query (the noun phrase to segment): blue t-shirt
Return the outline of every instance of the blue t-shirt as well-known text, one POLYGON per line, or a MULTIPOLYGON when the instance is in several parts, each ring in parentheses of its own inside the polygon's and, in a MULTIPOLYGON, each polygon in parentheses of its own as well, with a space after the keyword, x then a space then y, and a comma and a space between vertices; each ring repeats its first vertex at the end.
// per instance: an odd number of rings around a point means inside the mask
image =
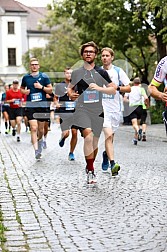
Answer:
POLYGON ((41 89, 36 88, 34 87, 34 83, 38 81, 42 86, 47 87, 47 85, 51 83, 49 78, 45 73, 39 72, 39 74, 35 76, 33 76, 30 74, 25 74, 22 80, 21 87, 23 87, 29 89, 30 89, 30 93, 31 94, 27 95, 27 107, 41 107, 42 104, 42 108, 43 107, 46 107, 45 101, 47 101, 46 97, 46 93, 41 89), (41 102, 42 102, 44 103, 41 104, 41 102))

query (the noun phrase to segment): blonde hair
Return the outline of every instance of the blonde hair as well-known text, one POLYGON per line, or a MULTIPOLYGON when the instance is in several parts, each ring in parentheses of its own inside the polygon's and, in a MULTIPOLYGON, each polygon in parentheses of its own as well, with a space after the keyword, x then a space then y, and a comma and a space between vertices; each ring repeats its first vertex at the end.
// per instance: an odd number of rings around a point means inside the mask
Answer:
POLYGON ((33 56, 30 60, 30 65, 32 61, 38 61, 38 63, 39 63, 38 59, 34 57, 33 56))
POLYGON ((102 48, 101 53, 105 50, 109 52, 111 56, 114 56, 114 52, 111 48, 107 47, 103 47, 105 48, 102 48))

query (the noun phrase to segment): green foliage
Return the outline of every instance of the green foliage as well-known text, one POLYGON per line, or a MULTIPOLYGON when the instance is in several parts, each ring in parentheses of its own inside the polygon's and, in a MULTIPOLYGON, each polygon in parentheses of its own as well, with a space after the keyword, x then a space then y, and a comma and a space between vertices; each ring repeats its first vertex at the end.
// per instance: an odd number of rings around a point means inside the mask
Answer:
POLYGON ((152 76, 149 76, 149 72, 152 66, 154 67, 154 63, 157 59, 157 55, 161 58, 166 53, 165 48, 165 40, 167 32, 166 27, 167 14, 165 1, 159 0, 141 0, 137 1, 125 0, 102 0, 65 0, 60 3, 55 2, 53 10, 55 14, 56 20, 59 16, 72 17, 75 21, 75 25, 81 28, 79 35, 82 42, 93 40, 98 44, 100 48, 107 46, 111 47, 116 51, 121 51, 123 59, 127 58, 129 63, 133 65, 136 75, 140 75, 143 82, 148 83, 152 76), (156 41, 157 37, 158 51, 158 55, 156 52, 156 41))
POLYGON ((3 248, 3 243, 6 242, 6 239, 4 235, 4 232, 8 230, 7 229, 3 224, 3 215, 1 209, 0 211, 0 248, 4 249, 3 248))
MULTIPOLYGON (((78 36, 78 31, 76 26, 75 28, 74 22, 73 20, 69 18, 68 20, 65 18, 59 18, 58 21, 60 23, 56 28, 52 29, 50 38, 48 43, 45 48, 34 48, 28 51, 23 57, 23 63, 28 72, 29 70, 29 61, 30 57, 34 57, 38 58, 40 65, 40 71, 45 72, 50 76, 52 82, 54 82, 56 77, 56 73, 59 72, 63 72, 65 67, 67 66, 72 67, 79 59, 80 61, 79 48, 81 42, 78 36)), ((52 26, 53 24, 53 19, 52 21, 52 26)))
POLYGON ((151 117, 151 122, 152 124, 156 124, 163 123, 162 114, 162 113, 164 110, 164 103, 161 102, 163 101, 156 101, 156 106, 153 106, 149 108, 151 117))
MULTIPOLYGON (((41 55, 35 48, 35 52, 29 52, 29 54, 34 54, 38 52, 40 61, 41 67, 45 72, 54 71, 62 71, 66 65, 71 66, 80 59, 78 52, 79 45, 87 41, 94 40, 100 48, 107 46, 111 47, 116 53, 117 58, 119 54, 120 59, 126 59, 132 66, 134 70, 134 77, 139 75, 143 83, 148 83, 152 78, 155 67, 155 62, 166 55, 167 29, 167 9, 166 0, 140 0, 136 1, 126 0, 72 0, 63 0, 61 1, 53 1, 53 6, 48 5, 48 15, 43 22, 46 25, 51 29, 52 33, 48 45, 41 51, 41 55)), ((98 58, 98 62, 100 62, 100 58, 98 58)))

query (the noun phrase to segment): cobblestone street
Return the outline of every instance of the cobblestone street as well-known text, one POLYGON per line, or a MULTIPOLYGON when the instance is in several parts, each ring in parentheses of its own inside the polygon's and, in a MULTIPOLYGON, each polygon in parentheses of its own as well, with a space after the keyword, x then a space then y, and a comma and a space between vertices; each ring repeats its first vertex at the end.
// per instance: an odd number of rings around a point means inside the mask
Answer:
POLYGON ((4 235, 8 241, 0 244, 0 251, 17 252, 76 252, 80 251, 111 252, 167 252, 167 174, 166 155, 167 145, 164 125, 152 125, 148 126, 147 142, 138 142, 137 146, 132 145, 133 131, 131 126, 121 126, 115 135, 115 160, 122 166, 118 177, 112 177, 110 172, 105 173, 101 172, 102 153, 104 149, 104 135, 100 136, 99 151, 95 165, 97 176, 97 185, 86 185, 85 164, 83 152, 83 140, 78 133, 78 142, 75 153, 76 161, 68 161, 70 136, 66 141, 64 147, 60 148, 58 144, 61 132, 57 124, 53 124, 48 135, 47 149, 43 151, 43 158, 37 162, 34 157, 34 151, 30 141, 30 134, 22 131, 20 143, 16 142, 15 137, 1 133, 0 144, 0 209, 3 214, 3 223, 7 230, 4 235))

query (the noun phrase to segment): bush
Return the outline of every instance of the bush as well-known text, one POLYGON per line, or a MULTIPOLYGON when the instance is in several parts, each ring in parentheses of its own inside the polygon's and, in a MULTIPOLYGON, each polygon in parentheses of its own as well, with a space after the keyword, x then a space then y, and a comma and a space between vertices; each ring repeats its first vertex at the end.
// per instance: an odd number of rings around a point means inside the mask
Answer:
POLYGON ((162 115, 162 111, 163 112, 165 108, 164 107, 164 103, 161 101, 156 101, 156 105, 149 108, 151 118, 151 122, 152 124, 156 124, 163 123, 162 115))

